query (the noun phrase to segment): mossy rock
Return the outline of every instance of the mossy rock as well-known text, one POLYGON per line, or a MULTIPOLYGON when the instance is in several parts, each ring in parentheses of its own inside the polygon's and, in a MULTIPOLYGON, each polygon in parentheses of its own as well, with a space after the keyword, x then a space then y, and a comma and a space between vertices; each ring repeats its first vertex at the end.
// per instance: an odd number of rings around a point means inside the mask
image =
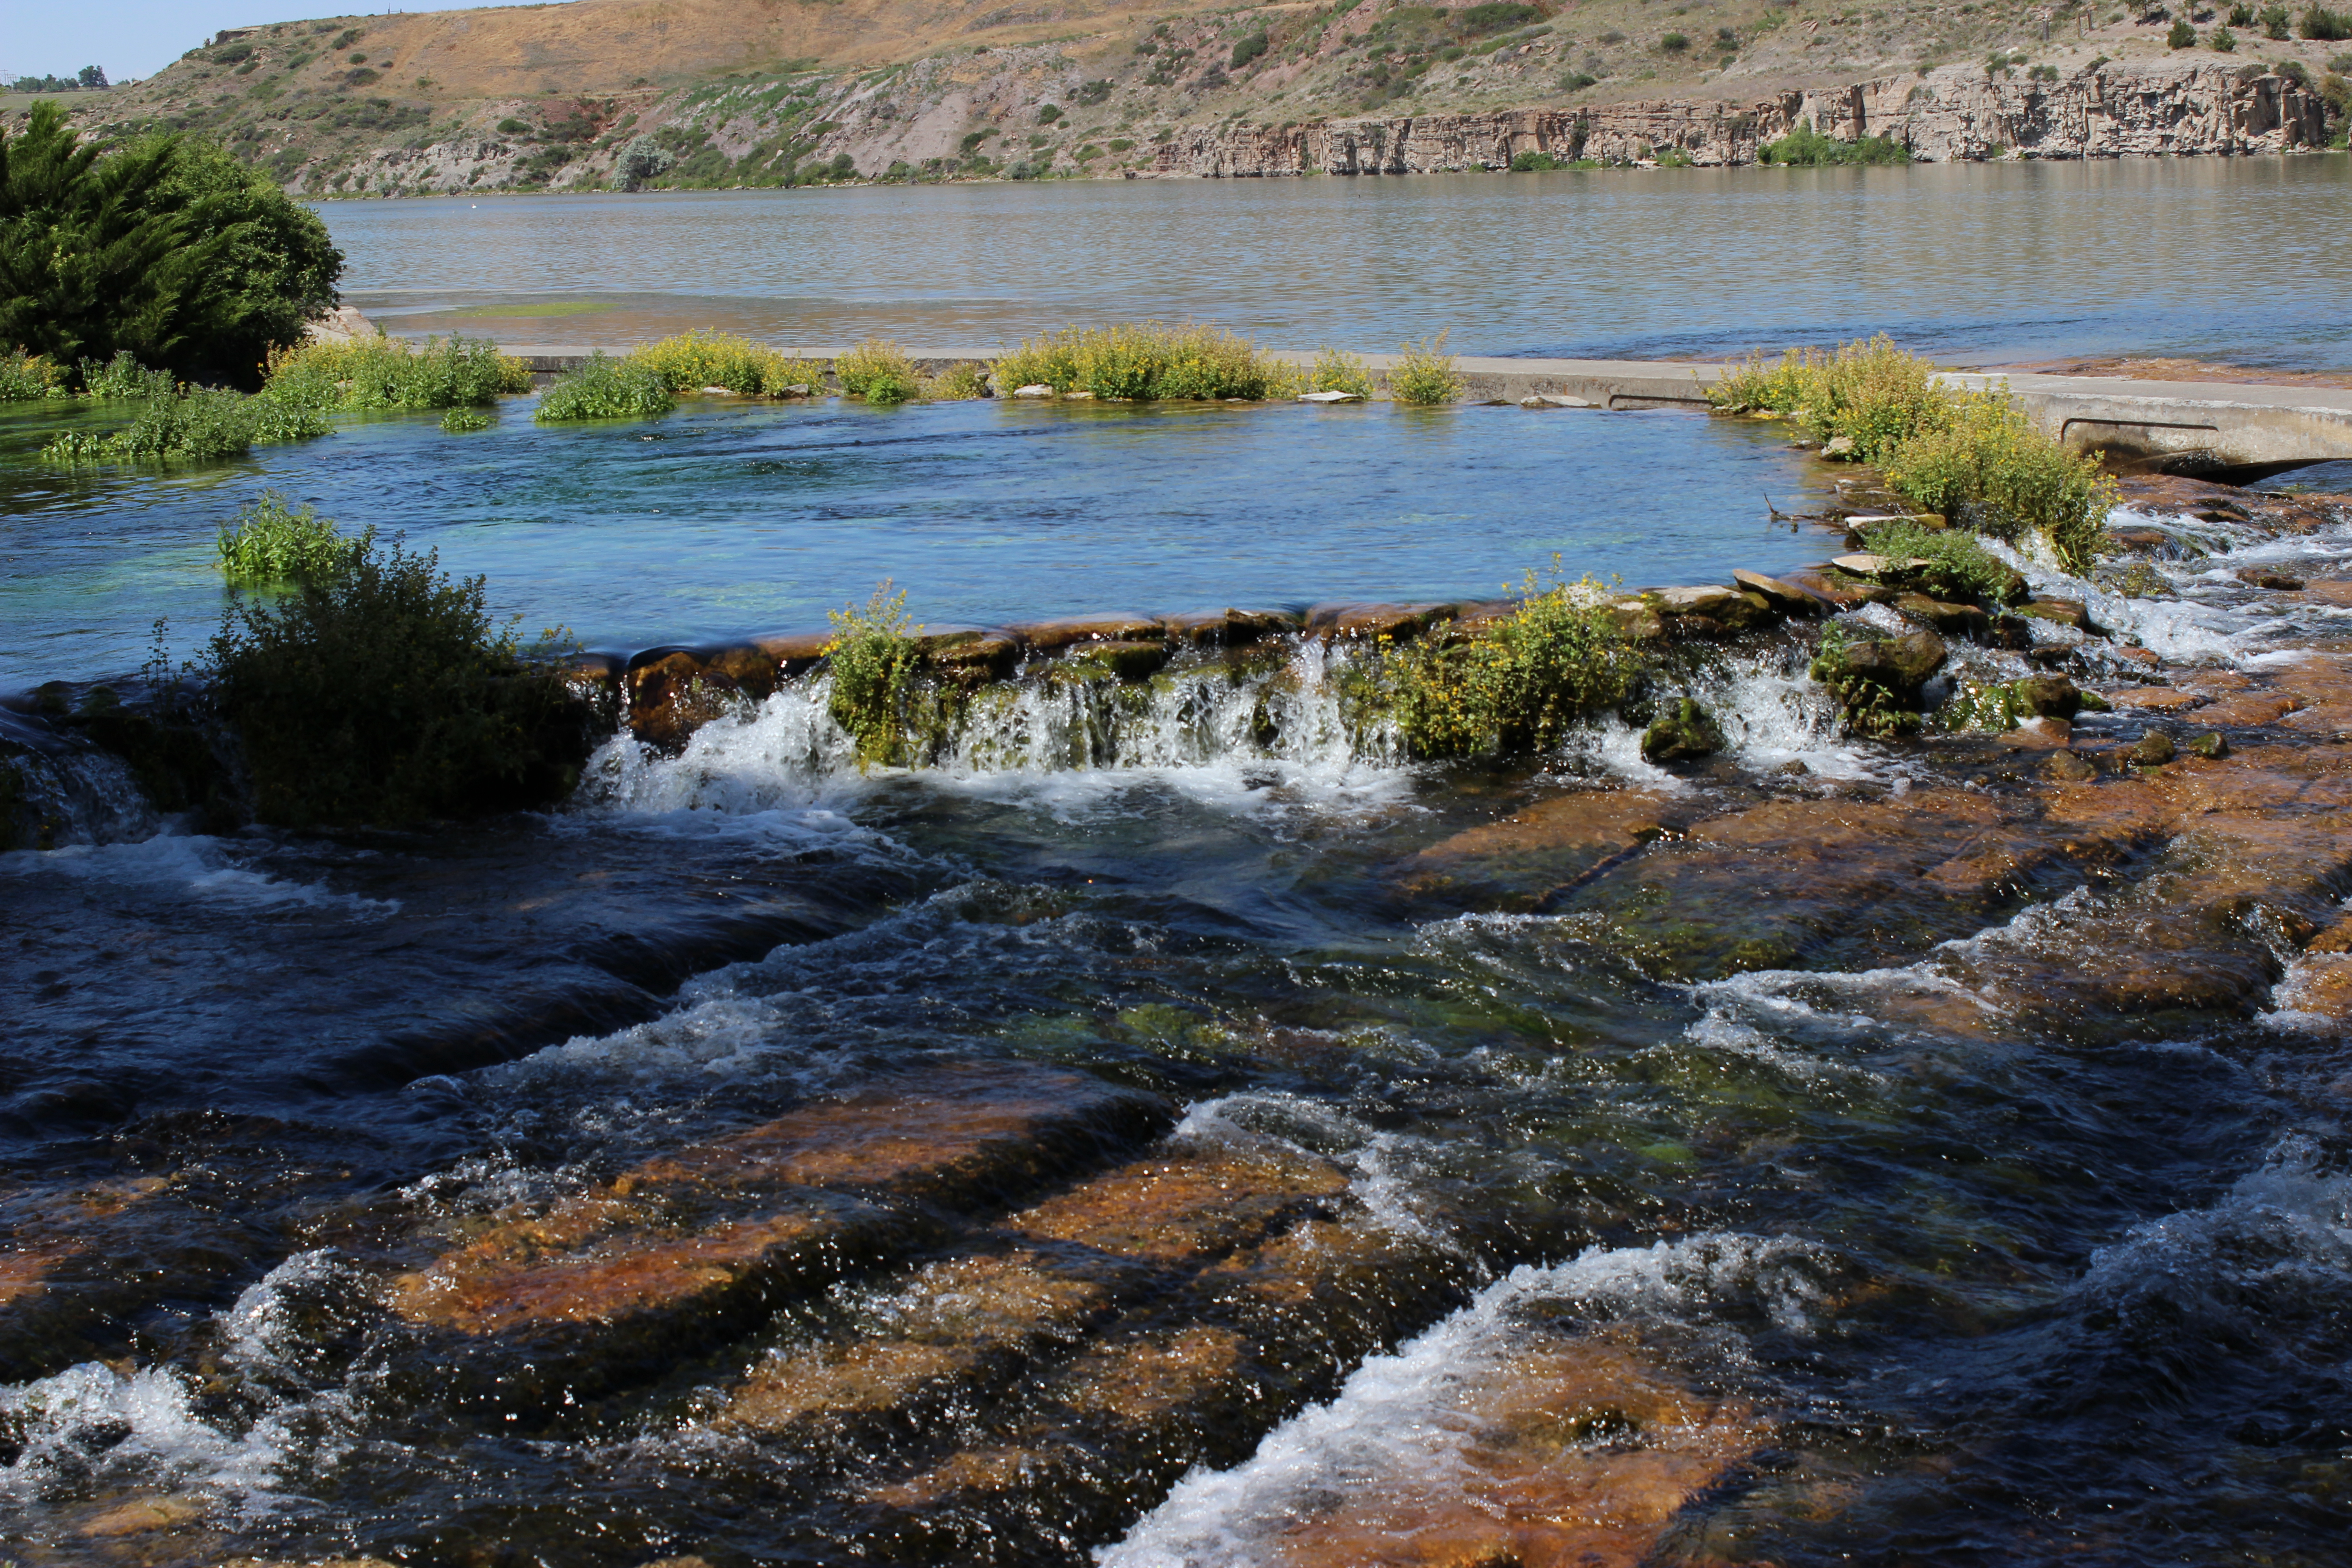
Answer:
POLYGON ((1694 760, 1714 754, 1726 743, 1722 732, 1704 706, 1687 697, 1680 699, 1670 711, 1656 718, 1646 729, 1642 741, 1642 753, 1647 762, 1661 763, 1694 760))
POLYGON ((1122 680, 1140 680, 1151 675, 1169 660, 1170 651, 1164 643, 1124 640, 1090 643, 1074 647, 1066 657, 1071 667, 1108 674, 1122 680))

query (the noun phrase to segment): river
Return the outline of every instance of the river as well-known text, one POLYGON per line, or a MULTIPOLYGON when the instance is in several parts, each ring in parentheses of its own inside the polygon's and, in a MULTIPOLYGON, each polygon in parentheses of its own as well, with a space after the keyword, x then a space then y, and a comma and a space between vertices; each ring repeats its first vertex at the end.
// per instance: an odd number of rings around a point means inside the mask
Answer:
MULTIPOLYGON (((1351 646, 1295 637, 1184 653, 1140 685, 1076 682, 1045 661, 974 716, 938 768, 860 769, 809 675, 663 749, 614 734, 563 810, 400 829, 209 835, 153 810, 125 771, 14 700, 0 731, 57 847, 0 855, 0 1554, 21 1563, 980 1564, 1183 1568, 1931 1563, 2340 1563, 2352 1500, 2352 510, 2326 492, 2226 496, 2147 490, 2116 521, 2136 542, 2085 579, 2020 556, 2038 592, 2083 600, 2103 637, 2045 622, 2030 651, 1953 645, 1968 679, 2055 668, 2114 700, 2066 737, 2089 775, 2055 772, 2046 731, 1856 740, 1805 672, 1818 622, 1678 650, 1671 682, 1723 718, 1720 754, 1658 768, 1619 714, 1519 764, 1415 763, 1347 716, 1351 646), (2149 732, 2226 735, 2231 756, 2134 766, 2149 732)), ((786 628, 893 575, 932 619, 1492 594, 1531 566, 1690 583, 1819 558, 1837 536, 1773 519, 1833 498, 1830 471, 1750 425, 1662 413, 694 405, 666 420, 549 431, 516 399, 478 437, 398 416, 205 469, 58 471, 29 455, 58 414, 0 420, 8 688, 131 674, 150 619, 211 620, 210 529, 265 487, 432 545, 509 606, 616 648, 786 628)), ((452 245, 462 203, 330 207, 364 289, 635 288, 653 272, 617 239, 552 284, 513 263, 567 223, 847 210, 933 237, 929 252, 866 244, 819 321, 930 345, 1125 305, 1149 270, 1104 218, 1092 293, 1034 229, 999 220, 1002 316, 982 310, 971 214, 1192 213, 1169 231, 1263 236, 1252 268, 1197 259, 1156 313, 1209 316, 1226 288, 1265 331, 1358 343, 1453 323, 1464 350, 1689 348, 1925 321, 1984 353, 2242 346, 2305 367, 2345 362, 2317 282, 2227 293, 2193 215, 2341 192, 2341 159, 2266 165, 1920 171, 1965 214, 2090 186, 2168 203, 2185 303, 2137 317, 2152 263, 2045 300, 1850 259, 1856 237, 1804 206, 1823 250, 1748 325, 1733 290, 1628 265, 1616 317, 1537 267, 1415 278, 1391 248, 1322 239, 1364 285, 1307 271, 1301 211, 1437 233, 1436 204, 1656 204, 1674 184, 1426 181, 856 192, 499 204, 497 246, 452 245)), ((761 253, 743 229, 663 310, 734 297, 752 326, 813 264, 761 253)), ((1800 224, 1733 219, 1739 195, 1660 208, 1675 221, 1794 258, 1800 224)), ((1905 203, 1900 170, 1801 183, 1811 204, 1905 203)), ((2049 228, 2116 221, 2045 203, 2049 228)))

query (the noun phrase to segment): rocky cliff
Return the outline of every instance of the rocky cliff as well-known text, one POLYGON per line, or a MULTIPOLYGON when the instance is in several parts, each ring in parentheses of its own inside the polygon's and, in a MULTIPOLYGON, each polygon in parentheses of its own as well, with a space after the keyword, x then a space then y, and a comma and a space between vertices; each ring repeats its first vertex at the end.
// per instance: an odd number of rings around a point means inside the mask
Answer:
POLYGON ((2208 64, 2120 66, 2110 61, 2055 82, 1989 77, 1980 68, 1949 68, 1828 90, 1793 91, 1756 102, 1665 100, 1481 113, 1335 120, 1278 128, 1242 124, 1189 128, 1156 150, 1153 175, 1220 177, 1418 173, 1507 167, 1520 153, 1628 163, 1677 157, 1703 166, 1753 163, 1761 146, 1802 125, 1840 139, 1888 136, 1927 162, 2014 157, 2071 159, 2153 155, 2272 153, 2325 146, 2325 107, 2317 95, 2259 65, 2232 68, 2208 64))

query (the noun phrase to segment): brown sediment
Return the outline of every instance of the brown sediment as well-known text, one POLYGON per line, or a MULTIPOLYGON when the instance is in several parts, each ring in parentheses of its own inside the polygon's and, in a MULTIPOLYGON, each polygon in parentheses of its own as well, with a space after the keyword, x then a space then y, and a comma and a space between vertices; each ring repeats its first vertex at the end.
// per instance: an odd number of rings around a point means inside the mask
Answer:
POLYGON ((2233 365, 2224 363, 2175 357, 2094 356, 2000 367, 2012 372, 2151 381, 2352 388, 2352 372, 2290 371, 2233 365))
POLYGON ((1398 886, 1409 895, 1475 899, 1481 908, 1532 909, 1567 893, 1599 870, 1687 826, 1706 808, 1689 799, 1646 789, 1578 791, 1538 802, 1496 822, 1466 829, 1418 852, 1397 868, 1398 886))

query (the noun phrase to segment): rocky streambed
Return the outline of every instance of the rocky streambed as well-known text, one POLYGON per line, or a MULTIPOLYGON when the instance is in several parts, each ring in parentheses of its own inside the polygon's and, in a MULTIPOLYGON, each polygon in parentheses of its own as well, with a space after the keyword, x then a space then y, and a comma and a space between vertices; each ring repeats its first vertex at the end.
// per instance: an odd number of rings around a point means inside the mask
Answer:
POLYGON ((1831 540, 1820 570, 1611 596, 1654 671, 1640 700, 1524 763, 1415 763, 1349 685, 1381 647, 1472 634, 1501 604, 1341 605, 926 629, 932 704, 899 766, 859 769, 811 638, 654 649, 579 668, 616 724, 567 811, 431 832, 301 837, 170 831, 66 722, 46 754, 83 792, 79 844, 13 857, 0 1273, 0 1541, 22 1563, 1731 1563, 1888 1560, 2332 1562, 2346 1519, 2352 962, 2352 510, 2324 498, 2146 479, 2110 523, 2116 552, 2082 578, 2021 558, 1987 603, 1831 540))

